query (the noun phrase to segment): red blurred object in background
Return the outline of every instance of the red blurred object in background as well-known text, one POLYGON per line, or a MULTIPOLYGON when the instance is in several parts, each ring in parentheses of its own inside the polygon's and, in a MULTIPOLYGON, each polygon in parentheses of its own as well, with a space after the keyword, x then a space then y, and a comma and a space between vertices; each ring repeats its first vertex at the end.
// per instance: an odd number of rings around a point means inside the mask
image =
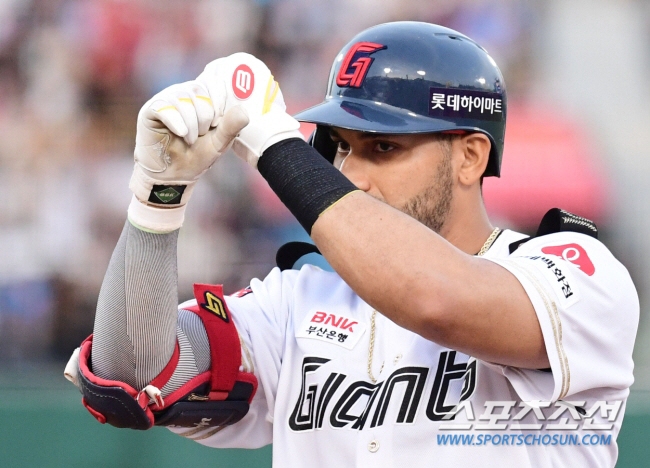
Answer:
POLYGON ((105 87, 113 87, 127 82, 131 78, 135 51, 140 41, 150 25, 150 15, 144 5, 140 5, 117 0, 106 0, 87 4, 83 12, 83 18, 87 25, 86 37, 84 47, 89 51, 93 74, 93 80, 105 87))
POLYGON ((491 217, 509 222, 517 226, 536 226, 549 208, 557 207, 598 222, 605 220, 611 198, 610 185, 605 173, 600 153, 596 150, 594 142, 588 138, 578 123, 567 116, 543 106, 522 107, 510 104, 509 109, 504 155, 500 179, 486 178, 484 182, 484 196, 488 212, 491 217))

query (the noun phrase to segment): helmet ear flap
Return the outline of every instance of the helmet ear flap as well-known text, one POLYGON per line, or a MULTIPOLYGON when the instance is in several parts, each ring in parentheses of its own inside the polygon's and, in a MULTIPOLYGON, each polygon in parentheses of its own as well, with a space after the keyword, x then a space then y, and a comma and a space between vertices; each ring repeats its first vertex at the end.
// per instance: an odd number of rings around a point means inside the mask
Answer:
MULTIPOLYGON (((490 151, 490 156, 483 177, 490 177, 488 176, 500 177, 500 171, 501 161, 502 155, 496 151, 490 151)), ((494 145, 493 141, 491 145, 494 145)))
POLYGON ((318 125, 307 141, 314 148, 327 160, 331 163, 333 163, 337 148, 337 144, 330 138, 327 127, 320 125, 318 125))

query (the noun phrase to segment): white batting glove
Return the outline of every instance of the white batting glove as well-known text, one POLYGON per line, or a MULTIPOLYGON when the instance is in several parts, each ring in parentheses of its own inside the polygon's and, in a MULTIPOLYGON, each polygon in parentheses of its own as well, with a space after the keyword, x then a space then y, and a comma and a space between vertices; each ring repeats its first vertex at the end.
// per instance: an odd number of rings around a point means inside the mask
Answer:
POLYGON ((304 138, 299 131, 299 123, 287 113, 281 90, 267 66, 254 56, 244 53, 238 53, 218 59, 209 63, 196 80, 206 86, 212 96, 226 96, 226 110, 236 106, 243 107, 251 121, 240 133, 235 140, 233 149, 237 155, 256 168, 259 158, 266 149, 276 143, 289 138, 304 138))
POLYGON ((197 180, 231 145, 234 137, 249 121, 245 112, 237 107, 232 107, 224 115, 225 95, 212 97, 206 88, 197 81, 190 81, 168 87, 150 99, 141 109, 138 116, 136 142, 134 154, 135 166, 129 186, 134 196, 128 211, 130 221, 138 227, 155 232, 170 232, 182 226, 185 207, 197 180))

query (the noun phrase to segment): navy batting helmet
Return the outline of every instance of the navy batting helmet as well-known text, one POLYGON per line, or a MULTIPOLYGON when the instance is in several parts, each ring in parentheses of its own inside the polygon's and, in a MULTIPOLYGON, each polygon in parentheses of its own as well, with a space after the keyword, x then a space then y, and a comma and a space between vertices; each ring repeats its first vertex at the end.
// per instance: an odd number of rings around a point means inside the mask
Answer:
POLYGON ((393 22, 372 27, 360 33, 345 45, 334 61, 324 102, 299 113, 295 116, 298 120, 317 124, 317 128, 311 138, 312 145, 324 156, 332 162, 336 147, 323 127, 333 126, 358 131, 394 134, 448 132, 481 132, 488 136, 492 144, 485 176, 499 176, 503 149, 506 117, 506 95, 503 77, 495 62, 484 49, 467 37, 453 30, 436 25, 418 22, 393 22))

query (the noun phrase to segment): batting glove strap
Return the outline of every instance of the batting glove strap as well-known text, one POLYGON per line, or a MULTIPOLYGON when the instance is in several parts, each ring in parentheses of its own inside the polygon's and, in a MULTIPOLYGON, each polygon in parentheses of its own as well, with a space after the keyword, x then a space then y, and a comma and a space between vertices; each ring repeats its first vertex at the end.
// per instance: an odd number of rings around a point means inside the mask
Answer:
POLYGON ((148 232, 157 233, 168 233, 180 228, 183 224, 186 205, 182 205, 177 207, 161 208, 155 206, 147 205, 142 202, 134 195, 128 209, 128 220, 137 228, 148 232))
POLYGON ((197 179, 191 180, 167 180, 163 181, 152 177, 146 173, 147 172, 136 162, 134 169, 129 185, 129 187, 138 199, 151 205, 163 208, 181 206, 186 204, 190 196, 197 179))

